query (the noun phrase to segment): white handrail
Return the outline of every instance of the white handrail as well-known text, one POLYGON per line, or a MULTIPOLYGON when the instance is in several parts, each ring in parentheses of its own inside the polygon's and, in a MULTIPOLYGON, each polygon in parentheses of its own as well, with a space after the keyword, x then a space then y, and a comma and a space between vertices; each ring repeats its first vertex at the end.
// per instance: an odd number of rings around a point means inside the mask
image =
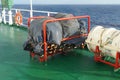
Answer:
MULTIPOLYGON (((33 10, 33 12, 46 13, 57 14, 58 12, 45 11, 33 10)), ((21 9, 17 8, 19 9, 13 8, 10 10, 15 10, 15 11, 17 10, 29 12, 31 11, 28 9, 21 9)), ((3 9, 1 8, 0 8, 1 10, 3 9)), ((6 9, 7 11, 7 8, 6 9)))
MULTIPOLYGON (((45 13, 56 14, 59 12, 56 12, 44 11, 33 10, 33 12, 45 13)), ((27 9, 21 9, 17 8, 19 9, 13 8, 10 10, 17 10, 29 12, 31 11, 27 9)))

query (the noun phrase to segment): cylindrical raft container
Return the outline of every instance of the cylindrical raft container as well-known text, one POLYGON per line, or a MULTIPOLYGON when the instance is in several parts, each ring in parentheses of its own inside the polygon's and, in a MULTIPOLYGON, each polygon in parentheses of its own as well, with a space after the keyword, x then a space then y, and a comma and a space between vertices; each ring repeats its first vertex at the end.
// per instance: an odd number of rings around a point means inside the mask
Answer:
POLYGON ((99 45, 100 52, 101 50, 100 55, 103 56, 109 56, 115 58, 116 58, 116 53, 119 52, 120 52, 120 30, 118 30, 114 28, 105 28, 101 26, 97 26, 93 28, 88 35, 88 37, 86 41, 88 49, 93 52, 95 51, 97 45, 98 47, 99 45))

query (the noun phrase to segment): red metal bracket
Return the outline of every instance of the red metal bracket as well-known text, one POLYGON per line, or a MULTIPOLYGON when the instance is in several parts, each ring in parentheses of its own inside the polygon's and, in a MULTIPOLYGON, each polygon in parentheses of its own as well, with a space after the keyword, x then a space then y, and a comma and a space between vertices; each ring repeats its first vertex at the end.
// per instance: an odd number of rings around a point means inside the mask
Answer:
POLYGON ((31 52, 30 52, 30 55, 33 59, 35 55, 35 53, 31 52))
POLYGON ((94 52, 95 54, 94 59, 97 63, 98 61, 106 64, 114 67, 114 69, 116 69, 120 68, 120 63, 119 62, 120 56, 120 52, 116 52, 116 56, 115 63, 113 63, 103 60, 101 55, 100 54, 101 51, 99 50, 99 46, 96 46, 96 48, 94 52), (97 54, 99 55, 96 55, 97 54))
POLYGON ((36 16, 28 18, 28 27, 30 27, 30 24, 31 20, 44 18, 46 16, 36 16))

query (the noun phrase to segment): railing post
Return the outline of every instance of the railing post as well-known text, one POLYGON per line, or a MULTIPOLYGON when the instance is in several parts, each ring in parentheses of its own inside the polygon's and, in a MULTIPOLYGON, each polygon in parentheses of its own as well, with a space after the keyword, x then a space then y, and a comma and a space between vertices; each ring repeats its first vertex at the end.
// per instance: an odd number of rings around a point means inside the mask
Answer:
POLYGON ((2 18, 0 13, 0 23, 2 23, 2 18))
POLYGON ((48 12, 47 15, 50 16, 50 12, 48 12))
POLYGON ((12 11, 10 10, 8 11, 9 19, 9 25, 12 25, 13 23, 12 15, 12 11))
POLYGON ((19 12, 17 11, 19 10, 15 9, 15 13, 19 12))
POLYGON ((33 11, 32 4, 32 0, 30 0, 30 17, 33 17, 33 11))
POLYGON ((5 8, 3 8, 2 13, 2 18, 5 25, 6 23, 6 15, 5 8))

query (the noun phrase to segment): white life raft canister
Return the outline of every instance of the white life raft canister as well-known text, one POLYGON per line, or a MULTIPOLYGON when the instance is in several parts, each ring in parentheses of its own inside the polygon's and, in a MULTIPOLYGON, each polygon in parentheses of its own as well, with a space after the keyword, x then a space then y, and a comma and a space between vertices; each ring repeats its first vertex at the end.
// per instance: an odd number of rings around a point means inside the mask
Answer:
POLYGON ((95 51, 97 45, 98 47, 99 45, 100 52, 101 50, 100 55, 105 56, 109 56, 115 58, 116 58, 116 53, 119 52, 120 52, 120 30, 118 30, 114 28, 105 28, 101 26, 97 26, 93 28, 88 35, 88 37, 86 41, 88 49, 93 52, 95 51))

